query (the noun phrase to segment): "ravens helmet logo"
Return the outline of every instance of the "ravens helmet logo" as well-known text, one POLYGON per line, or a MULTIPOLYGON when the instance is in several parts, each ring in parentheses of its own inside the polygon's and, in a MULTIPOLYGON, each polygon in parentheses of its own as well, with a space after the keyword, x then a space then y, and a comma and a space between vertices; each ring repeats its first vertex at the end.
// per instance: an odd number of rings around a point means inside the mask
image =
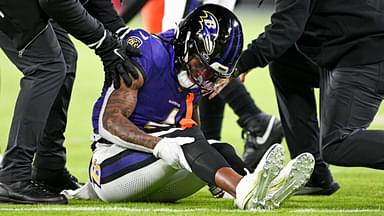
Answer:
POLYGON ((209 11, 203 10, 202 11, 203 14, 199 16, 200 20, 199 19, 200 27, 200 28, 198 32, 200 35, 200 37, 202 37, 205 49, 208 55, 211 55, 215 49, 215 41, 217 38, 219 34, 219 24, 216 17, 211 13, 209 11))

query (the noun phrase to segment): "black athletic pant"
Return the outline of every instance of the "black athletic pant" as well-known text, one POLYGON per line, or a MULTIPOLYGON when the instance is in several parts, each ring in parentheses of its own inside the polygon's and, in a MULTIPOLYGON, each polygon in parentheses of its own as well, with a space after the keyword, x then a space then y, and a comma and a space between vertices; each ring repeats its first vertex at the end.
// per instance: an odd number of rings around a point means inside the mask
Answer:
POLYGON ((17 99, 9 135, 7 148, 2 163, 2 168, 0 171, 0 181, 5 182, 9 182, 27 180, 31 178, 32 162, 34 158, 34 165, 39 168, 56 169, 60 169, 64 168, 66 160, 66 153, 63 145, 64 139, 63 131, 65 131, 68 107, 75 75, 77 56, 76 51, 65 30, 64 30, 56 24, 52 24, 27 48, 21 57, 19 57, 17 51, 13 48, 12 43, 4 34, 0 33, 0 43, 1 47, 5 53, 24 75, 20 83, 20 91, 17 99))
POLYGON ((324 160, 332 164, 346 166, 362 166, 384 169, 384 153, 381 146, 384 135, 384 131, 365 130, 372 121, 382 99, 384 82, 384 63, 352 67, 338 68, 331 71, 321 70, 306 59, 292 47, 281 57, 270 64, 270 72, 276 91, 278 101, 280 116, 286 139, 292 158, 304 151, 312 153, 316 159, 316 164, 322 164, 324 160), (318 126, 315 97, 313 89, 320 86, 320 108, 320 131, 318 126), (320 154, 320 144, 322 148, 322 158, 320 154))
POLYGON ((240 123, 248 118, 256 115, 260 113, 261 111, 256 105, 254 101, 247 90, 243 84, 240 80, 236 79, 231 81, 222 91, 220 94, 211 100, 210 101, 207 97, 203 97, 199 105, 200 118, 201 124, 201 128, 206 138, 209 139, 221 140, 221 135, 222 123, 224 112, 225 104, 228 103, 229 105, 237 115, 239 118, 239 123, 240 123))
POLYGON ((384 169, 384 130, 366 130, 372 121, 377 112, 384 95, 384 61, 377 63, 364 65, 344 67, 338 67, 332 70, 325 70, 321 72, 320 92, 321 96, 320 139, 323 151, 324 160, 332 164, 343 166, 360 166, 380 169, 384 169))
POLYGON ((293 47, 286 52, 283 56, 269 64, 270 73, 275 89, 282 126, 288 147, 292 158, 293 158, 304 152, 308 152, 314 155, 317 163, 323 163, 322 159, 320 156, 319 131, 317 116, 317 107, 314 92, 314 88, 319 87, 320 77, 320 68, 315 65, 307 59, 293 47))

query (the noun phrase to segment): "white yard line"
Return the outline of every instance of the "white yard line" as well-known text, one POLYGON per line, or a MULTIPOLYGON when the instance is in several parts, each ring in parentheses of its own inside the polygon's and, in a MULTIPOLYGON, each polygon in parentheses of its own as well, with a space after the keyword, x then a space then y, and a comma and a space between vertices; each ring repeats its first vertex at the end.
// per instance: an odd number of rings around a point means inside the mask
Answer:
POLYGON ((384 210, 378 209, 296 209, 298 210, 293 210, 289 212, 295 212, 302 213, 300 212, 317 213, 356 213, 373 212, 384 212, 384 210))
MULTIPOLYGON (((108 211, 113 211, 118 212, 122 211, 127 212, 170 212, 174 213, 193 212, 231 212, 229 213, 243 212, 242 210, 236 209, 231 210, 229 209, 213 209, 207 208, 185 209, 159 208, 140 208, 118 207, 50 207, 39 207, 35 208, 0 208, 0 212, 23 211, 73 211, 94 212, 101 211, 99 212, 108 211)), ((292 210, 287 212, 307 213, 305 212, 312 213, 361 213, 380 212, 384 212, 384 210, 378 209, 298 209, 292 210)))

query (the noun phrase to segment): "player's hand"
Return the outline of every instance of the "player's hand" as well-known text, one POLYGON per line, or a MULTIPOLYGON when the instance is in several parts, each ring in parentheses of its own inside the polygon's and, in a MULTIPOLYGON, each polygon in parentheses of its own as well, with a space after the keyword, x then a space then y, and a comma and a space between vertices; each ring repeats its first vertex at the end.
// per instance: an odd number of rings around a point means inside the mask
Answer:
POLYGON ((156 158, 160 158, 164 160, 168 164, 172 167, 176 169, 179 169, 183 168, 188 170, 192 172, 190 167, 187 162, 182 149, 181 147, 182 145, 194 142, 196 140, 192 137, 177 137, 175 138, 162 138, 155 146, 153 150, 153 154, 156 158))
POLYGON ((139 76, 139 72, 134 64, 130 58, 130 56, 140 56, 141 54, 140 50, 131 46, 125 42, 122 41, 116 37, 112 36, 112 34, 106 31, 106 37, 102 42, 100 46, 95 48, 95 53, 100 56, 100 57, 103 62, 105 74, 105 82, 108 87, 113 83, 116 90, 120 87, 120 78, 121 76, 125 83, 129 88, 131 85, 133 80, 137 79, 139 76))

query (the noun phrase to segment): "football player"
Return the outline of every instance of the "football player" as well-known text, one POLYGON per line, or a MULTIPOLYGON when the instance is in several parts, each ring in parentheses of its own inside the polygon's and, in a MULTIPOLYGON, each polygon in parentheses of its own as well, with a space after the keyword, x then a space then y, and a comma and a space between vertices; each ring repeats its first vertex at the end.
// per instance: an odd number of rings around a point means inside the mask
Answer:
MULTIPOLYGON (((272 144, 281 142, 284 135, 279 119, 262 111, 257 105, 241 81, 236 79, 231 81, 216 98, 210 100, 206 97, 202 97, 199 108, 201 123, 201 128, 206 138, 216 140, 221 140, 221 131, 225 105, 227 102, 239 118, 237 122, 242 129, 241 137, 245 140, 243 159, 245 163, 250 170, 254 170, 263 155, 272 144)), ((236 5, 236 0, 193 0, 189 1, 183 0, 161 0, 157 1, 153 0, 148 2, 148 4, 143 8, 142 12, 145 29, 153 33, 160 31, 159 29, 166 30, 176 27, 177 23, 190 12, 194 9, 203 4, 211 3, 221 5, 232 11, 236 5)), ((220 196, 221 191, 211 187, 210 189, 214 196, 220 196)))
POLYGON ((279 207, 282 201, 307 182, 314 166, 313 156, 308 153, 303 153, 290 162, 283 170, 284 151, 282 145, 276 143, 270 147, 253 173, 238 174, 233 167, 245 168, 240 159, 234 162, 235 152, 227 143, 218 146, 227 146, 225 153, 207 141, 199 127, 197 105, 201 94, 209 94, 218 83, 229 78, 233 71, 243 46, 243 35, 240 23, 234 14, 225 8, 217 5, 207 4, 196 9, 179 24, 177 29, 172 29, 157 35, 152 35, 142 30, 132 30, 123 38, 126 42, 142 51, 142 57, 134 57, 140 77, 131 87, 121 87, 117 90, 112 86, 104 86, 100 97, 95 104, 93 114, 94 139, 93 154, 89 170, 90 182, 76 191, 65 191, 64 194, 81 198, 97 198, 107 202, 120 201, 175 201, 193 194, 206 184, 216 185, 234 197, 236 206, 241 209, 269 209, 279 207))

